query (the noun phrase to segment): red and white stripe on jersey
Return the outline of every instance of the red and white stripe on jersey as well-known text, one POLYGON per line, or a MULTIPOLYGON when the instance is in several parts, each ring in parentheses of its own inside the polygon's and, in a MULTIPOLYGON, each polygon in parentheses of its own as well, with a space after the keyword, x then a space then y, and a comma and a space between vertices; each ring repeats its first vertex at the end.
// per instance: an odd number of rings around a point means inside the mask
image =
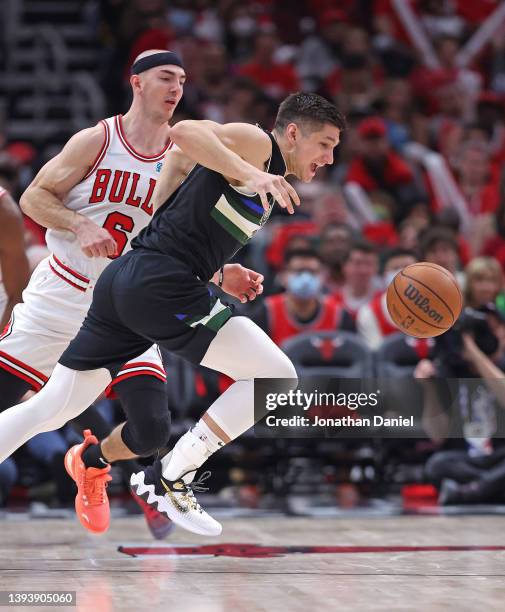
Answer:
POLYGON ((114 379, 109 385, 105 391, 105 395, 110 399, 117 399, 113 388, 118 383, 130 378, 137 376, 152 376, 166 383, 167 378, 165 370, 158 364, 150 362, 130 362, 121 368, 114 379))
POLYGON ((122 367, 119 371, 111 386, 121 381, 134 376, 145 375, 153 376, 165 382, 167 379, 165 370, 160 365, 150 362, 129 362, 122 367))
POLYGON ((52 271, 63 280, 75 288, 84 292, 88 287, 90 280, 81 274, 73 270, 63 263, 52 253, 49 260, 49 265, 52 271))
POLYGON ((0 352, 0 368, 1 368, 28 382, 33 388, 37 392, 44 386, 48 379, 49 378, 40 372, 7 354, 1 351, 0 352))
POLYGON ((1 340, 6 337, 11 333, 14 321, 14 314, 12 314, 7 324, 1 332, 0 335, 0 340, 1 340))
POLYGON ((95 172, 106 153, 110 143, 110 130, 107 121, 101 120, 100 122, 104 129, 104 142, 101 149, 96 158, 91 168, 81 181, 83 181, 89 177, 95 172))
POLYGON ((166 152, 168 150, 172 147, 173 143, 170 139, 167 144, 163 150, 159 153, 153 156, 145 156, 138 152, 129 144, 123 131, 122 124, 122 115, 117 115, 114 117, 116 130, 120 140, 125 149, 134 157, 139 160, 143 162, 153 162, 160 161, 163 159, 166 152))

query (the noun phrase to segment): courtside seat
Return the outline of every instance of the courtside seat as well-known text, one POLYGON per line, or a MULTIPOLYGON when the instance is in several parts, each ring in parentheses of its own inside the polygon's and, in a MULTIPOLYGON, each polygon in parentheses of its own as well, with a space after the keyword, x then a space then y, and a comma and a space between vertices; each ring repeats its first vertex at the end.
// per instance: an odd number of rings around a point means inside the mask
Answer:
POLYGON ((435 344, 434 339, 419 339, 411 337, 399 332, 385 338, 375 354, 375 359, 376 371, 379 378, 411 378, 416 366, 422 358, 431 358, 435 344))
POLYGON ((322 331, 301 334, 286 341, 281 347, 293 362, 298 373, 299 377, 316 376, 324 376, 346 378, 369 378, 373 376, 373 357, 369 349, 360 337, 352 332, 338 331, 322 331))

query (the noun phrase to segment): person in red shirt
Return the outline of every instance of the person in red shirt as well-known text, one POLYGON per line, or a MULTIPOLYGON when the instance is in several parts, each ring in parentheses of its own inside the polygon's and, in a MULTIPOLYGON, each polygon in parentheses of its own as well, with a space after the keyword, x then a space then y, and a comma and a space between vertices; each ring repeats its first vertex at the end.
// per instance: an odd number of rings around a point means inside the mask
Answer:
POLYGON ((276 62, 274 55, 279 45, 279 40, 275 31, 260 31, 256 36, 254 44, 254 53, 251 61, 240 67, 238 71, 240 75, 248 77, 262 88, 267 94, 276 99, 281 99, 291 93, 298 91, 300 88, 299 80, 295 70, 290 64, 276 62))
POLYGON ((395 204, 391 212, 393 221, 397 224, 407 217, 411 209, 417 204, 426 200, 426 195, 417 183, 410 167, 400 155, 391 150, 387 134, 387 129, 384 120, 378 117, 368 117, 359 123, 357 133, 359 138, 358 147, 358 154, 351 160, 345 181, 349 183, 357 183, 369 194, 379 191, 387 193, 395 204))
POLYGON ((280 346, 287 340, 297 335, 305 332, 326 330, 331 331, 339 329, 350 331, 354 331, 354 324, 350 315, 341 304, 329 296, 324 294, 323 279, 323 264, 316 251, 309 249, 291 251, 287 253, 281 278, 285 288, 285 292, 269 296, 262 303, 255 305, 249 316, 280 346))
MULTIPOLYGON (((385 337, 394 333, 398 333, 399 329, 393 322, 388 311, 386 301, 386 289, 385 290, 376 294, 369 303, 362 306, 358 312, 356 322, 357 331, 363 338, 371 349, 374 350, 378 348, 385 337)), ((388 252, 383 260, 383 276, 385 288, 387 288, 397 273, 407 266, 417 262, 418 259, 414 251, 402 248, 394 248, 388 252)))

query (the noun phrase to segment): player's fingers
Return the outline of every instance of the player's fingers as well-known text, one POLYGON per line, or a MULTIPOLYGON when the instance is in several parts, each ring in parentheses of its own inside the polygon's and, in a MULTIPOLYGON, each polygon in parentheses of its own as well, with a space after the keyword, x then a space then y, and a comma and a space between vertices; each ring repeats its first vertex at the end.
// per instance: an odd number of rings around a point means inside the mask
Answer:
POLYGON ((283 177, 279 177, 276 187, 279 194, 282 200, 282 206, 287 209, 290 214, 293 214, 294 211, 292 203, 288 192, 285 188, 281 179, 283 177))
POLYGON ((258 285, 264 282, 264 275, 261 274, 254 271, 250 271, 251 275, 251 280, 254 284, 258 285))
POLYGON ((107 247, 105 243, 101 243, 95 246, 99 257, 107 257, 108 255, 107 247))
POLYGON ((285 179, 283 178, 284 185, 291 199, 296 206, 300 206, 300 200, 298 195, 296 191, 292 185, 285 179))
POLYGON ((117 250, 117 246, 115 241, 113 239, 109 239, 106 244, 107 256, 111 256, 116 255, 117 250))
POLYGON ((258 191, 258 195, 260 196, 261 202, 264 210, 267 211, 269 210, 269 206, 267 197, 266 192, 262 189, 258 191))
POLYGON ((93 257, 93 255, 91 249, 88 247, 81 247, 81 249, 87 258, 88 257, 93 257))

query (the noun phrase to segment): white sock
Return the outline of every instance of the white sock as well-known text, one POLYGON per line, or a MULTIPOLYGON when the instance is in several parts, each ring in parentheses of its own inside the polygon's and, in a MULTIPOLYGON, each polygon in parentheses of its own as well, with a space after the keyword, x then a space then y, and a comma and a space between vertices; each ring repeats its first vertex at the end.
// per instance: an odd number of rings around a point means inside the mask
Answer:
MULTIPOLYGON (((187 431, 178 441, 171 452, 161 459, 163 477, 170 481, 175 481, 185 474, 196 471, 206 460, 210 454, 205 443, 191 431, 187 431)), ((186 483, 191 482, 195 474, 189 474, 183 479, 186 483)))
POLYGON ((209 456, 221 448, 226 444, 223 440, 210 429, 206 422, 200 419, 190 431, 206 444, 209 456))

